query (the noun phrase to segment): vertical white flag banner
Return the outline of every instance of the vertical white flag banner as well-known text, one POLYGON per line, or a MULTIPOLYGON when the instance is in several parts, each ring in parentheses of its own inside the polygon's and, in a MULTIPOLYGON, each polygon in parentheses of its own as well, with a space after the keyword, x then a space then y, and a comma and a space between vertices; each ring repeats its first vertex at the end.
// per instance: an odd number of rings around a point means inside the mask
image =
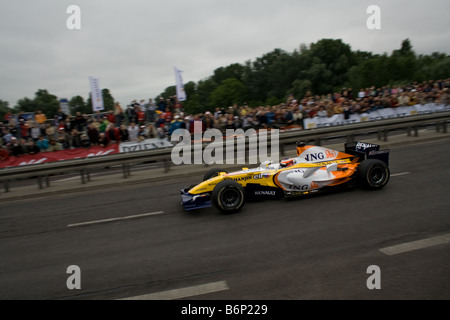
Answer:
POLYGON ((185 89, 184 91, 184 86, 182 76, 182 71, 175 67, 174 70, 175 70, 176 88, 177 97, 179 101, 184 101, 187 99, 185 89))
POLYGON ((95 77, 90 76, 89 79, 90 83, 91 93, 92 106, 93 112, 100 111, 104 110, 104 106, 102 94, 99 83, 99 79, 95 77))

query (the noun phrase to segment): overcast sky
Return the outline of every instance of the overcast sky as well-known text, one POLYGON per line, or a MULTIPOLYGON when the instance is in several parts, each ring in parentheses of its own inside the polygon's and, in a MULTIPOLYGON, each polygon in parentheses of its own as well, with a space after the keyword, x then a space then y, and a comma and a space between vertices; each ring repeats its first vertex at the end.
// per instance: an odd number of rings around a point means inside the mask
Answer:
POLYGON ((99 76, 101 88, 109 88, 115 99, 126 105, 132 100, 153 98, 170 86, 175 85, 174 66, 183 70, 183 80, 197 82, 212 75, 215 69, 257 58, 278 47, 290 53, 302 43, 308 45, 324 38, 341 39, 355 50, 389 54, 400 47, 402 40, 409 38, 417 54, 429 54, 435 51, 450 53, 450 0, 348 0, 334 1, 326 0, 154 0, 0 0, 0 99, 9 102, 11 108, 23 97, 33 98, 37 89, 46 89, 59 98, 70 98, 78 94, 87 99, 90 90, 88 76, 99 76), (65 24, 70 15, 66 12, 69 5, 78 5, 81 10, 81 30, 69 30, 65 24), (370 15, 366 11, 369 5, 378 5, 381 10, 381 30, 369 30, 365 23, 370 15))

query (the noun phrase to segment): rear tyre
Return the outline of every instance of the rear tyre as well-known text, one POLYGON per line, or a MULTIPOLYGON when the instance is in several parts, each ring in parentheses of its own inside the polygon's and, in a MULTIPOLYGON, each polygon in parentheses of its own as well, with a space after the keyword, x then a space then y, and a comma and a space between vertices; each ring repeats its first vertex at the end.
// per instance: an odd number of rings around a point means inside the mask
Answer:
POLYGON ((204 175, 203 180, 204 181, 205 181, 214 177, 218 176, 220 172, 227 172, 219 168, 212 168, 204 175))
POLYGON ((390 177, 390 171, 386 163, 380 160, 376 159, 367 159, 362 161, 358 168, 358 179, 361 185, 365 188, 371 190, 375 190, 383 188, 388 182, 390 177))
POLYGON ((240 211, 244 205, 246 200, 244 188, 236 182, 232 180, 224 180, 215 186, 212 193, 212 199, 215 206, 223 213, 234 213, 240 211))

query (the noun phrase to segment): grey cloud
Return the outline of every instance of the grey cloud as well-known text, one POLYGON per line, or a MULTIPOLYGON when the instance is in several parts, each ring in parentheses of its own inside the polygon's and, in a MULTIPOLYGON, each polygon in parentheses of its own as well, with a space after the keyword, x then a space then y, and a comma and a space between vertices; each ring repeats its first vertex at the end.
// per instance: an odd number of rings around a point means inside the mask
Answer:
POLYGON ((351 1, 247 0, 194 0, 190 1, 176 0, 154 1, 135 0, 129 1, 82 0, 70 1, 51 0, 33 1, 2 1, 0 5, 0 88, 0 99, 9 101, 12 106, 23 97, 32 97, 37 89, 46 89, 59 97, 71 97, 79 94, 86 98, 89 91, 88 76, 99 76, 101 86, 109 88, 116 99, 125 104, 134 99, 154 97, 168 86, 174 85, 173 67, 177 66, 184 71, 183 77, 185 81, 198 81, 212 74, 214 69, 233 63, 244 63, 277 48, 291 52, 302 43, 309 44, 324 38, 341 38, 355 50, 365 50, 377 53, 390 52, 398 48, 403 39, 410 38, 416 52, 428 54, 434 51, 450 53, 450 24, 447 15, 450 8, 450 3, 444 0, 416 1, 376 1, 382 11, 382 30, 368 30, 365 24, 368 17, 365 10, 373 1, 351 1), (66 27, 67 14, 65 9, 73 3, 81 7, 81 30, 70 31, 66 27))

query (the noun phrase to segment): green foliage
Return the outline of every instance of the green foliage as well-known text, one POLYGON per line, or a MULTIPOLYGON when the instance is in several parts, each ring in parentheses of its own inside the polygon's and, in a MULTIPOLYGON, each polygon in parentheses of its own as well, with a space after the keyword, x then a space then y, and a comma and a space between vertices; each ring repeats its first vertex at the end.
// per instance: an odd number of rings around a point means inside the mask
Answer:
POLYGON ((212 92, 210 96, 211 102, 211 106, 214 108, 218 107, 231 106, 234 104, 238 104, 241 105, 247 101, 248 95, 247 93, 248 91, 245 85, 240 81, 234 78, 228 78, 230 79, 223 80, 219 86, 212 92))
POLYGON ((5 114, 12 111, 9 107, 9 103, 0 99, 0 121, 2 121, 5 114))
POLYGON ((114 108, 114 99, 109 90, 109 89, 104 88, 106 89, 102 89, 102 94, 104 105, 105 110, 113 110, 114 108))
POLYGON ((40 110, 49 117, 53 117, 54 114, 56 114, 60 106, 59 102, 56 96, 51 94, 45 89, 39 89, 35 94, 35 96, 33 100, 25 97, 25 98, 19 100, 15 108, 15 111, 36 112, 40 110))
POLYGON ((71 98, 68 103, 70 108, 71 114, 76 114, 76 112, 80 112, 83 114, 91 114, 92 112, 92 106, 85 103, 84 98, 78 95, 71 98))
MULTIPOLYGON (((349 45, 344 43, 339 39, 323 39, 309 45, 301 44, 298 50, 289 53, 281 49, 275 49, 253 60, 249 60, 242 64, 235 63, 225 67, 216 68, 211 77, 201 80, 197 84, 191 83, 187 101, 183 103, 186 110, 190 113, 202 112, 213 107, 226 107, 235 103, 246 103, 250 106, 257 106, 269 103, 277 104, 285 100, 288 95, 292 93, 298 99, 302 99, 308 90, 314 95, 321 95, 332 93, 345 87, 353 88, 357 92, 361 88, 365 88, 373 86, 380 87, 390 84, 398 84, 435 79, 445 79, 450 77, 450 56, 446 54, 435 52, 430 55, 423 55, 417 56, 409 39, 403 40, 399 49, 393 50, 390 56, 386 53, 381 55, 363 51, 353 51, 349 45)), ((171 86, 163 94, 173 92, 171 86)))
MULTIPOLYGON (((107 88, 101 90, 103 99, 104 107, 104 111, 106 111, 113 110, 115 101, 109 90, 109 89, 105 89, 107 88)), ((92 103, 91 94, 89 94, 89 98, 87 100, 86 105, 87 114, 89 114, 93 113, 92 108, 92 103)))
MULTIPOLYGON (((308 91, 315 95, 323 95, 339 90, 344 87, 350 87, 357 93, 359 89, 373 86, 380 87, 390 84, 396 85, 412 82, 445 79, 450 77, 450 55, 434 51, 431 55, 416 55, 409 39, 403 40, 399 49, 393 50, 391 54, 375 54, 363 51, 352 51, 351 47, 338 39, 323 39, 309 45, 301 44, 298 49, 290 53, 280 49, 275 49, 253 60, 249 60, 242 64, 236 63, 215 69, 212 75, 195 83, 191 81, 185 84, 187 100, 182 103, 187 113, 202 113, 208 110, 212 111, 217 107, 222 108, 235 104, 247 104, 252 107, 268 104, 278 104, 285 101, 288 94, 293 94, 298 99, 302 99, 308 91)), ((32 99, 26 97, 18 101, 13 111, 35 112, 40 109, 50 118, 60 109, 57 97, 40 88, 32 99)), ((86 101, 80 96, 73 96, 68 103, 72 112, 93 113, 90 95, 86 101)), ((105 110, 113 110, 115 100, 108 89, 102 89, 105 110)), ((176 86, 169 86, 159 95, 166 99, 176 95, 176 86)), ((0 115, 8 111, 8 104, 0 100, 0 115)))

